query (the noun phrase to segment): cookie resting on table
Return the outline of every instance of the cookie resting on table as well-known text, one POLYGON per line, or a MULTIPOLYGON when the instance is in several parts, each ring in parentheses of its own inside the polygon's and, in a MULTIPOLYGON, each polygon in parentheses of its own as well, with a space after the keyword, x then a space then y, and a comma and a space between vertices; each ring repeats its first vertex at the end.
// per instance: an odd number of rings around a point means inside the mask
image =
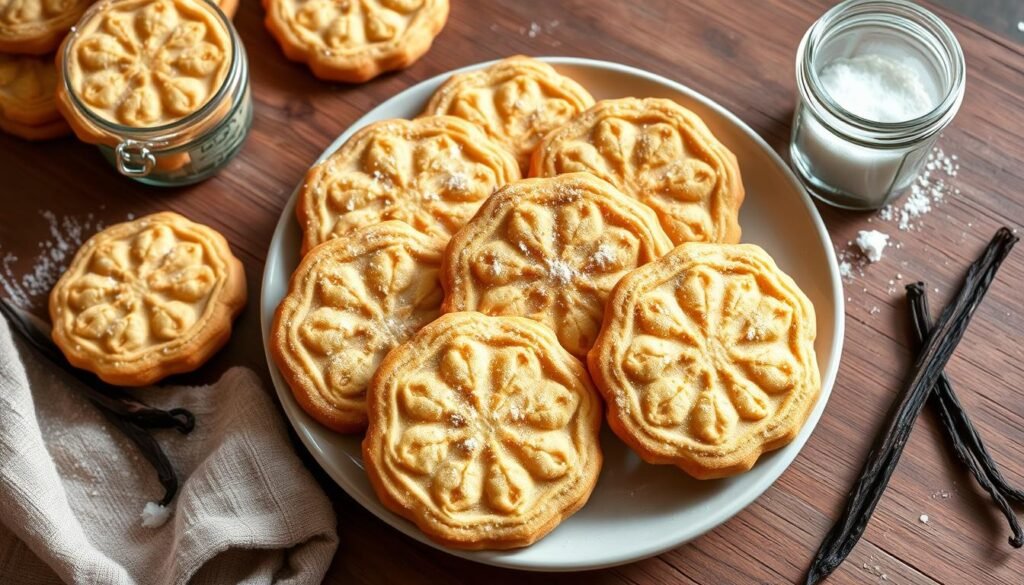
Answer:
POLYGON ((53 339, 73 365, 93 372, 108 383, 129 386, 146 386, 171 374, 195 370, 229 340, 233 318, 242 310, 247 296, 242 263, 233 256, 223 235, 172 212, 162 212, 109 227, 92 237, 81 247, 50 294, 49 305, 53 339))

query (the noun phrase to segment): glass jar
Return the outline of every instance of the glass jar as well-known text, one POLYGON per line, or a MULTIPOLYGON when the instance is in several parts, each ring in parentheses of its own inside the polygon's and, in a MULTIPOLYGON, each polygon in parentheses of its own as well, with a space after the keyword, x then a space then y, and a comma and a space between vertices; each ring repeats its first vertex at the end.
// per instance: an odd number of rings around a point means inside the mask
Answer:
POLYGON ((155 3, 161 0, 114 0, 99 2, 89 9, 66 39, 58 54, 58 70, 61 76, 58 86, 58 104, 80 140, 97 145, 105 157, 121 174, 146 184, 160 186, 179 186, 199 182, 218 172, 239 152, 251 126, 253 116, 247 57, 242 43, 234 26, 217 5, 208 0, 191 0, 200 10, 209 11, 209 21, 227 32, 230 60, 226 74, 218 88, 203 105, 179 119, 152 127, 123 125, 96 113, 72 87, 69 65, 84 24, 113 7, 130 2, 137 4, 155 3))
POLYGON ((848 0, 829 10, 809 29, 799 45, 796 58, 796 75, 799 97, 794 116, 790 148, 792 164, 809 191, 822 201, 843 208, 863 210, 882 208, 909 187, 919 172, 940 132, 952 121, 963 99, 965 83, 965 65, 961 47, 948 27, 935 15, 911 2, 900 0, 848 0), (920 117, 900 122, 878 122, 861 117, 840 106, 824 88, 819 76, 824 68, 836 60, 876 54, 894 60, 911 69, 921 81, 935 108, 920 117))

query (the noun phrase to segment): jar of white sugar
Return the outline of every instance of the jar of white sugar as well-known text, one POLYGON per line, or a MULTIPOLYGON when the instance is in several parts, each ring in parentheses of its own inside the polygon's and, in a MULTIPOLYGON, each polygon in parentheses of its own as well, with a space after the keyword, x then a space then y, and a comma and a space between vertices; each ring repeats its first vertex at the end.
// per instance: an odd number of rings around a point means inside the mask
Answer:
POLYGON ((796 60, 796 74, 799 97, 794 116, 790 149, 792 164, 809 190, 821 200, 846 209, 880 209, 913 183, 939 133, 951 122, 962 102, 965 84, 965 65, 961 47, 948 27, 936 15, 906 0, 847 0, 827 12, 810 28, 799 45, 796 60))

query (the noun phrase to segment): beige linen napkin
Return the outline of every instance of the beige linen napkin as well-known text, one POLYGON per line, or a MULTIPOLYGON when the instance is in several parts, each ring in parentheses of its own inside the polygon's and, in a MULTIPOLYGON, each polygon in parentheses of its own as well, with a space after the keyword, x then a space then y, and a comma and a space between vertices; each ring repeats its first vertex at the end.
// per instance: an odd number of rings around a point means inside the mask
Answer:
POLYGON ((16 348, 5 320, 0 317, 0 583, 100 583, 104 584, 263 583, 297 584, 320 583, 337 546, 336 521, 330 502, 293 452, 281 419, 253 371, 241 368, 231 369, 213 386, 137 390, 139 398, 159 408, 186 407, 196 415, 196 429, 187 437, 173 430, 153 431, 178 473, 180 489, 168 521, 159 528, 143 527, 141 513, 146 503, 164 496, 155 472, 132 443, 71 386, 78 383, 19 342, 16 348))

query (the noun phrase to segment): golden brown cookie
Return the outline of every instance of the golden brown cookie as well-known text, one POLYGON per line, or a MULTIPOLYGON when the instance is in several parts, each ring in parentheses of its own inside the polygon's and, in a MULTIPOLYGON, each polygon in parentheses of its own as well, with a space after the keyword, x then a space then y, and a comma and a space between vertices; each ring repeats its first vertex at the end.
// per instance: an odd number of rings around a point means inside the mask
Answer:
POLYGON ((371 383, 368 399, 369 427, 363 443, 363 463, 377 495, 388 508, 416 523, 429 537, 447 546, 468 549, 504 549, 526 546, 541 538, 585 504, 597 480, 602 461, 598 437, 601 413, 600 401, 582 364, 561 348, 551 330, 531 320, 513 317, 490 317, 476 312, 445 314, 388 354, 371 383))
POLYGON ((514 56, 500 61, 486 68, 454 75, 435 92, 425 110, 424 115, 446 114, 461 117, 480 126, 494 139, 515 155, 524 174, 528 169, 531 155, 543 137, 593 105, 594 100, 586 90, 572 79, 561 74, 544 62, 524 56, 514 56))
POLYGON ((78 26, 77 34, 70 36, 59 53, 58 71, 66 71, 67 78, 58 81, 58 105, 81 139, 91 142, 103 141, 105 136, 79 115, 71 104, 66 85, 90 113, 106 122, 136 128, 152 128, 174 123, 202 108, 222 86, 230 68, 233 50, 230 31, 218 13, 205 0, 114 0, 102 5, 78 26))
POLYGON ((648 99, 627 98, 599 102, 589 110, 547 136, 534 152, 529 176, 549 176, 569 172, 586 171, 607 180, 624 192, 651 207, 658 216, 665 231, 676 244, 693 241, 738 243, 741 233, 737 215, 745 195, 736 157, 718 141, 697 115, 668 99, 648 99))
POLYGON ((412 120, 392 119, 371 124, 356 133, 324 161, 310 169, 298 197, 296 213, 303 230, 303 252, 328 239, 342 235, 354 229, 390 219, 403 221, 425 234, 446 240, 472 216, 483 201, 497 188, 519 178, 518 166, 509 154, 474 125, 455 117, 437 116, 412 120))
POLYGON ((789 276, 780 271, 770 256, 756 245, 683 244, 667 255, 624 276, 608 300, 604 326, 588 357, 589 369, 608 406, 608 421, 615 433, 649 463, 674 464, 696 478, 705 479, 733 475, 750 469, 762 453, 781 447, 794 439, 815 403, 821 386, 814 348, 816 325, 814 307, 789 276))
POLYGON ((129 386, 146 386, 171 374, 195 370, 229 340, 233 320, 247 300, 243 265, 232 254, 224 237, 209 227, 194 223, 176 213, 162 212, 112 226, 93 236, 82 246, 50 294, 49 307, 53 339, 73 365, 93 372, 108 383, 129 386))
POLYGON ((40 55, 53 52, 70 29, 95 0, 0 0, 0 53, 7 53, 40 55))
POLYGON ((266 12, 265 25, 278 42, 288 59, 307 64, 315 75, 321 79, 354 83, 364 82, 386 72, 410 66, 428 51, 434 39, 445 25, 449 9, 449 0, 262 0, 266 12))
POLYGON ((446 290, 444 312, 474 310, 493 315, 521 315, 538 321, 554 329, 562 346, 575 355, 584 357, 596 338, 602 322, 605 301, 612 288, 625 273, 668 252, 672 246, 652 211, 598 178, 583 172, 542 179, 525 179, 506 186, 490 197, 474 218, 451 239, 446 255, 442 280, 446 290))
POLYGON ((366 428, 366 389, 370 379, 387 352, 438 316, 442 293, 438 276, 443 248, 440 243, 397 221, 389 221, 358 230, 320 245, 307 254, 292 276, 289 292, 281 302, 275 314, 270 347, 274 359, 303 409, 324 425, 339 432, 360 432, 366 428))
POLYGON ((57 110, 54 96, 57 76, 52 56, 44 57, 0 54, 0 130, 31 140, 39 140, 52 138, 70 133, 70 128, 57 110))
POLYGON ((218 6, 225 14, 229 19, 233 18, 237 11, 238 6, 240 0, 219 0, 215 2, 218 6))

